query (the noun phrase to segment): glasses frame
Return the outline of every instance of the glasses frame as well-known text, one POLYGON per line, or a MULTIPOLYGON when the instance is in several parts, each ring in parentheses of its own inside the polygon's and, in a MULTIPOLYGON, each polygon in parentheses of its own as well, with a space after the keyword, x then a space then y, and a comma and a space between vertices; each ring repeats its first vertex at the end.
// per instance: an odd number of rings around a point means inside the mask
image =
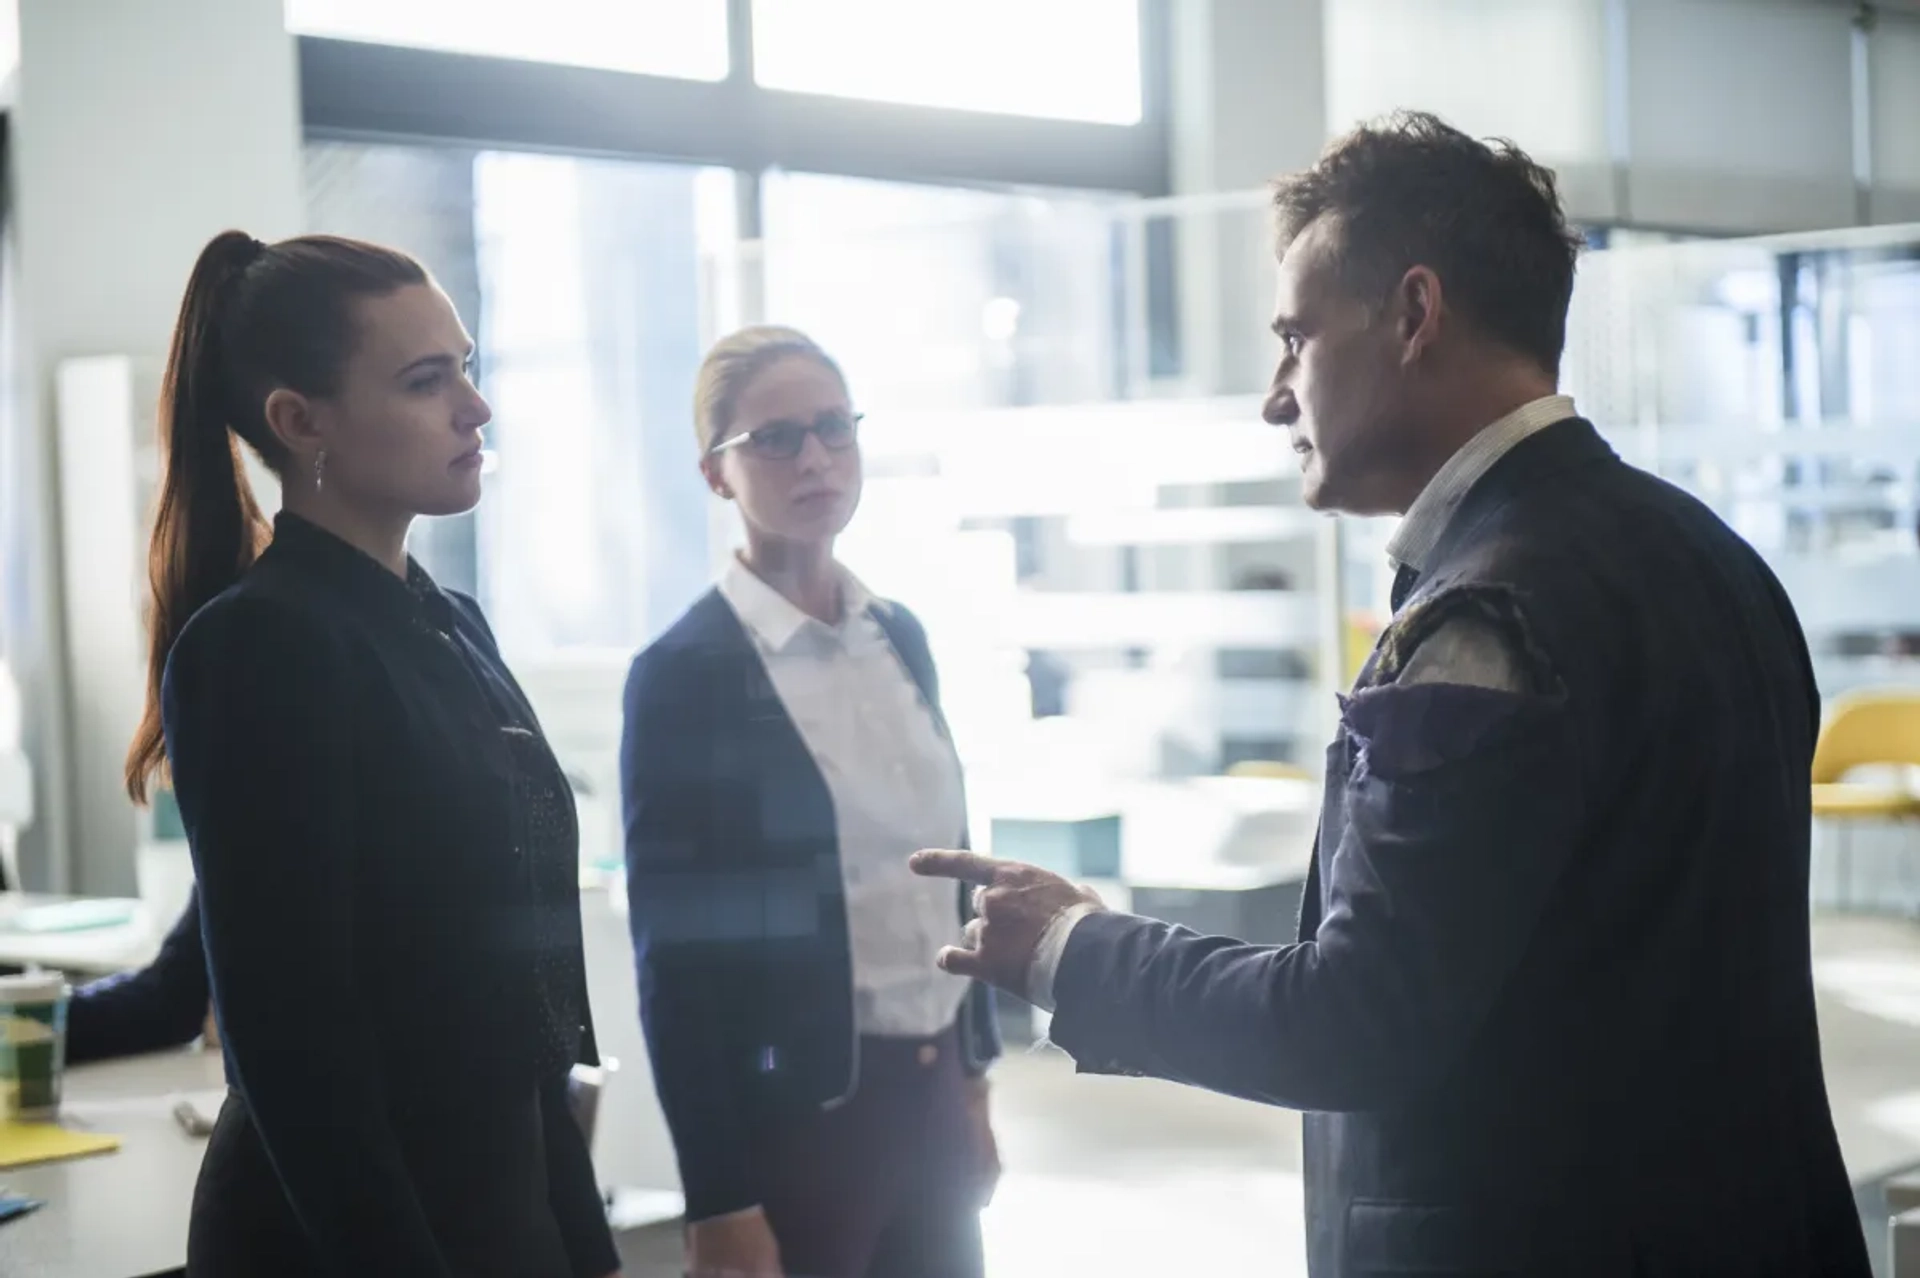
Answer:
POLYGON ((851 434, 846 442, 838 445, 831 443, 821 434, 829 414, 822 414, 810 423, 788 421, 776 422, 730 436, 709 448, 707 456, 716 457, 728 451, 745 448, 751 450, 755 440, 765 432, 787 428, 798 428, 800 442, 791 453, 779 453, 762 450, 753 451, 753 455, 770 460, 784 461, 796 459, 804 450, 807 436, 812 435, 829 452, 844 452, 858 444, 861 423, 866 419, 863 412, 853 412, 848 416, 851 426, 851 434))

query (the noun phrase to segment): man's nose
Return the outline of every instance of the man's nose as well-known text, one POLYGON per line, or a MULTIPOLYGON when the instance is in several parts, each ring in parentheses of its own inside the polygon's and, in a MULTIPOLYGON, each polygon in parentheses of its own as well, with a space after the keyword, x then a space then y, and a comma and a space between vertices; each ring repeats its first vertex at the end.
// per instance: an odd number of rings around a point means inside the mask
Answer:
POLYGON ((1264 421, 1271 425, 1279 427, 1288 427, 1298 422, 1300 415, 1298 402, 1291 392, 1284 389, 1276 389, 1269 394, 1263 406, 1262 414, 1264 421))

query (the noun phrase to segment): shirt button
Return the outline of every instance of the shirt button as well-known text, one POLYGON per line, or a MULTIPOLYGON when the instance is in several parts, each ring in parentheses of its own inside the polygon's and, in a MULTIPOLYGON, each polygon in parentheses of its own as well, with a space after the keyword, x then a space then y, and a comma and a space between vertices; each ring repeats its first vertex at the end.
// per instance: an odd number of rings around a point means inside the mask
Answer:
POLYGON ((939 1057, 939 1048, 933 1044, 924 1044, 917 1051, 917 1062, 923 1067, 930 1067, 936 1063, 939 1057))

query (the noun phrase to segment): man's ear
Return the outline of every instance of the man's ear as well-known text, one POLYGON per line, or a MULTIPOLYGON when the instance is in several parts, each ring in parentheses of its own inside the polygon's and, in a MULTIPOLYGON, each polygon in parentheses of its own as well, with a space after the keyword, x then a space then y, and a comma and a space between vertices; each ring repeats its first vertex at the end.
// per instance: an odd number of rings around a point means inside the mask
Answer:
POLYGON ((1405 273, 1397 286, 1394 299, 1397 315, 1397 335, 1400 341, 1402 364, 1410 364, 1418 361, 1427 349, 1438 339, 1445 302, 1442 284, 1437 274, 1429 267, 1416 265, 1405 273))

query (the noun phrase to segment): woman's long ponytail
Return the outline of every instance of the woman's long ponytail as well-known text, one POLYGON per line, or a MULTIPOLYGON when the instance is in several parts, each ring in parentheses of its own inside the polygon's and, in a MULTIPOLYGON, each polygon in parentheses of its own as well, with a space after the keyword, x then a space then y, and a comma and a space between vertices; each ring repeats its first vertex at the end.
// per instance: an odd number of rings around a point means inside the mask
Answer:
POLYGON ((235 230, 210 240, 193 267, 176 327, 158 409, 163 472, 150 549, 149 669, 146 708, 126 759, 126 786, 134 801, 143 803, 166 762, 160 691, 171 649, 195 612, 240 579, 272 536, 243 470, 240 446, 243 441, 275 472, 283 475, 289 452, 267 423, 266 402, 281 387, 311 398, 336 394, 357 340, 356 304, 430 280, 420 262, 395 249, 340 237, 307 235, 268 245, 235 230))
POLYGON ((230 230, 209 241, 193 267, 174 334, 159 404, 159 432, 163 469, 149 556, 150 592, 147 702, 126 762, 126 786, 135 802, 145 802, 153 779, 164 770, 165 750, 160 711, 161 684, 170 649, 194 611, 238 580, 271 535, 243 468, 238 439, 230 427, 242 390, 231 385, 224 335, 243 276, 266 247, 247 234, 230 230))

